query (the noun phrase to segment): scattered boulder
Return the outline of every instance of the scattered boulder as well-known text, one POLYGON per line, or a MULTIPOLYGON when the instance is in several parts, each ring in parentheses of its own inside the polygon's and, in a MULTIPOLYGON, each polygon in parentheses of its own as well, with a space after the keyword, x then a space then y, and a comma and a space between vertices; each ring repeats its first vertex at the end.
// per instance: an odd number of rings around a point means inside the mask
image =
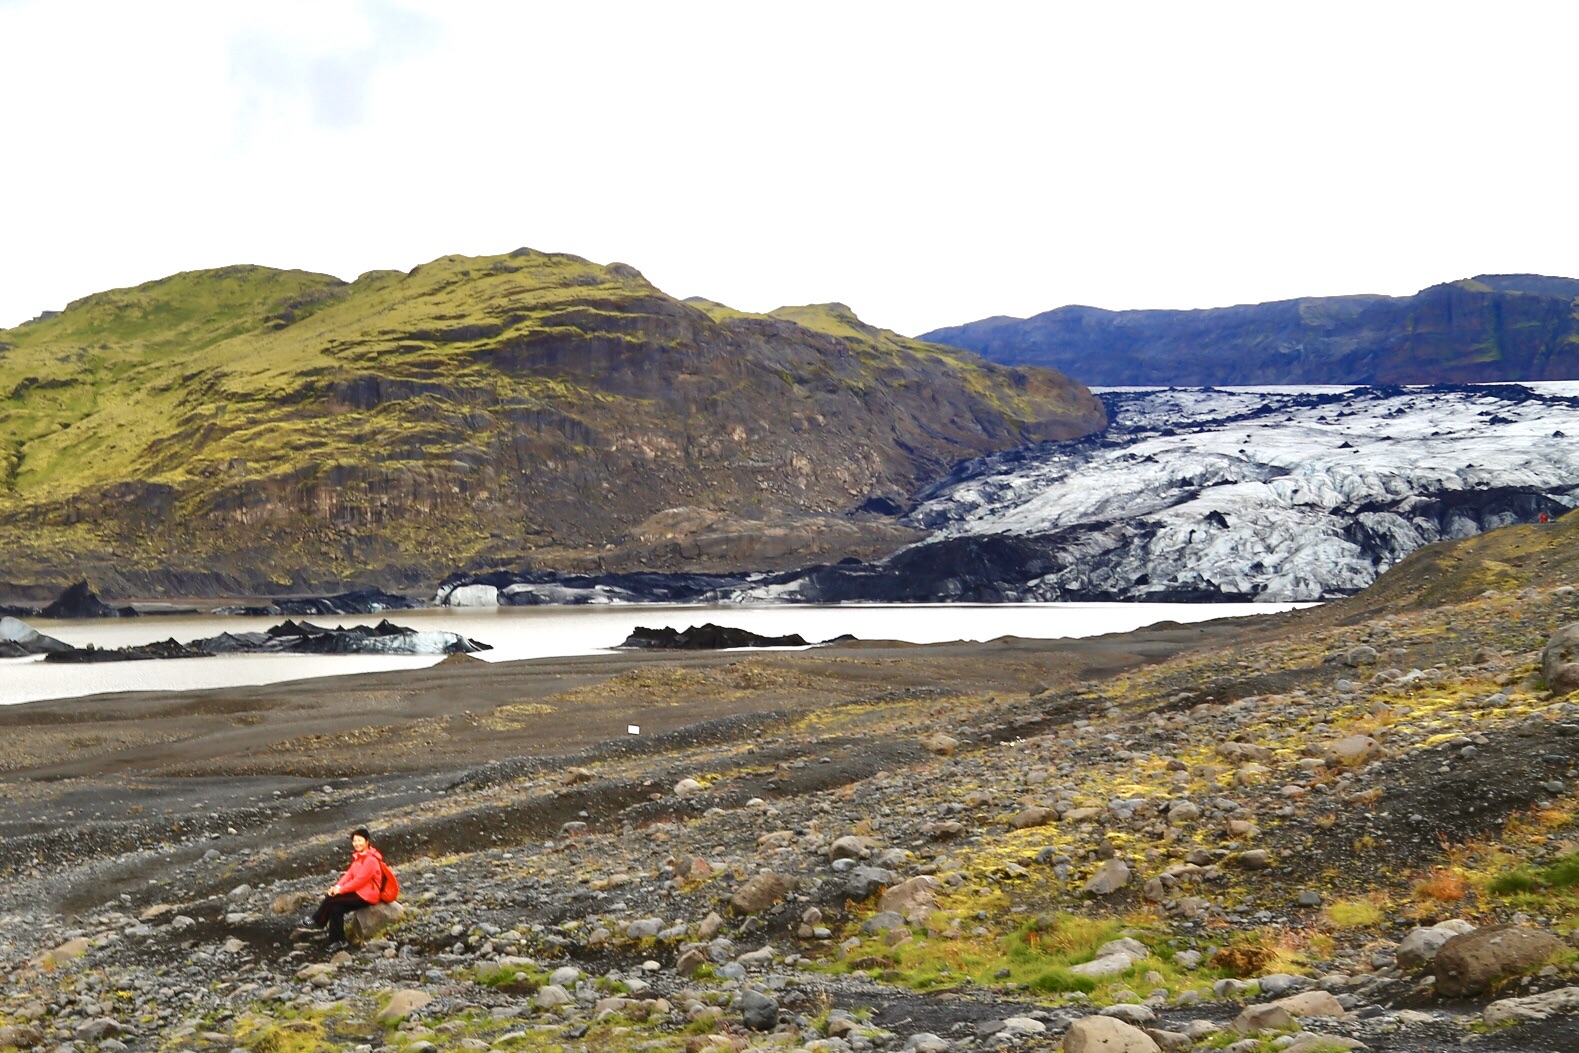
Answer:
POLYGON ((1279 1007, 1298 1018, 1315 1017, 1341 1019, 1347 1018, 1347 1012, 1337 998, 1329 992, 1320 990, 1313 990, 1290 995, 1278 999, 1271 1004, 1279 1007))
POLYGON ((1320 747, 1321 754, 1332 766, 1352 766, 1365 763, 1381 755, 1384 749, 1379 741, 1367 735, 1354 735, 1327 742, 1320 747))
POLYGON ((1139 1027, 1143 1027, 1156 1022, 1156 1013, 1146 1006, 1126 1003, 1119 1003, 1100 1010, 1100 1015, 1111 1017, 1139 1027))
POLYGON ((368 942, 399 922, 404 919, 404 909, 398 902, 373 904, 347 914, 345 918, 345 931, 349 939, 355 942, 368 942))
POLYGON ((1570 986, 1533 995, 1503 999, 1492 1002, 1486 1006, 1482 1013, 1482 1019, 1487 1026, 1496 1027, 1519 1023, 1542 1021, 1556 1015, 1579 1011, 1579 987, 1570 986))
POLYGON ((846 835, 835 840, 829 847, 829 857, 830 861, 846 858, 855 859, 865 858, 869 854, 873 846, 870 839, 856 835, 846 835))
POLYGON ((1346 1037, 1307 1032, 1282 1049, 1282 1053, 1336 1053, 1342 1051, 1367 1048, 1363 1042, 1346 1037))
POLYGON ((6 1048, 25 1049, 34 1047, 43 1043, 44 1035, 38 1027, 28 1024, 0 1026, 0 1048, 6 1048))
POLYGON ((929 876, 916 876, 889 888, 883 893, 878 902, 878 912, 895 912, 913 924, 923 924, 930 913, 936 908, 936 879, 929 876))
POLYGON ((1068 971, 1075 975, 1096 979, 1118 975, 1127 971, 1134 966, 1136 959, 1128 953, 1120 951, 1099 956, 1088 962, 1070 966, 1068 971))
POLYGON ((40 955, 37 960, 41 965, 50 966, 57 966, 82 956, 87 953, 91 946, 89 940, 84 937, 78 937, 67 941, 40 955))
POLYGON ((1109 1016, 1094 1015, 1075 1020, 1064 1035, 1062 1047, 1065 1053, 1161 1053, 1160 1048, 1155 1041, 1139 1028, 1109 1016))
POLYGON ((845 891, 847 896, 853 900, 864 901, 877 893, 881 888, 895 883, 896 875, 884 868, 865 866, 858 866, 851 869, 846 879, 845 891))
POLYGON ((958 745, 958 740, 945 734, 936 733, 924 737, 920 740, 923 748, 936 755, 943 756, 952 756, 958 745))
POLYGON ((1245 870, 1264 870, 1269 868, 1273 862, 1269 852, 1263 849, 1254 849, 1238 853, 1231 858, 1232 865, 1245 870))
POLYGON ((758 914, 784 899, 791 887, 787 879, 772 871, 763 871, 743 884, 731 898, 731 905, 743 914, 758 914))
POLYGON ((1542 966, 1567 946, 1554 936, 1536 929, 1509 925, 1493 925, 1453 937, 1441 945, 1432 964, 1438 992, 1449 997, 1459 997, 1482 993, 1498 981, 1542 966))
POLYGON ((1128 954, 1137 961, 1145 958, 1150 954, 1150 950, 1139 941, 1129 937, 1125 937, 1104 943, 1095 953, 1098 958, 1120 953, 1128 954))
POLYGON ((545 984, 536 991, 533 997, 534 1006, 544 1009, 552 1009, 575 1001, 564 987, 551 984, 545 984))
POLYGON ((767 994, 754 990, 748 990, 742 998, 742 1008, 743 1022, 748 1029, 756 1031, 771 1031, 778 1024, 779 1006, 776 1000, 767 994))
POLYGON ((1122 859, 1112 858, 1103 862, 1082 888, 1082 896, 1106 896, 1118 891, 1129 884, 1131 877, 1131 869, 1122 859))
POLYGON ((896 911, 884 911, 876 914, 862 923, 860 930, 861 934, 866 936, 877 935, 905 925, 905 918, 896 911))
POLYGON ((1250 743, 1235 741, 1223 742, 1217 746, 1217 753, 1225 759, 1235 763, 1265 763, 1274 760, 1274 751, 1267 747, 1250 743))
POLYGON ((1542 653, 1541 663, 1542 675, 1549 690, 1556 696, 1567 695, 1579 689, 1579 623, 1574 623, 1558 629, 1549 639, 1542 653))
POLYGON ((398 989, 393 992, 388 1002, 377 1014, 377 1018, 380 1022, 391 1023, 400 1021, 428 1005, 433 1000, 432 996, 423 991, 412 989, 398 989))
POLYGON ((1240 1012, 1231 1025, 1234 1030, 1242 1034, 1253 1035, 1263 1030, 1288 1030, 1298 1026, 1298 1021, 1292 1013, 1277 1003, 1249 1006, 1240 1012))
POLYGON ((1019 830, 1037 826, 1044 825, 1057 819, 1057 813, 1053 809, 1036 806, 1032 806, 1024 809, 1011 818, 1010 824, 1014 829, 1019 830))
POLYGON ((270 905, 271 911, 276 914, 293 914, 313 903, 319 898, 317 894, 310 891, 304 890, 282 894, 274 898, 270 905))

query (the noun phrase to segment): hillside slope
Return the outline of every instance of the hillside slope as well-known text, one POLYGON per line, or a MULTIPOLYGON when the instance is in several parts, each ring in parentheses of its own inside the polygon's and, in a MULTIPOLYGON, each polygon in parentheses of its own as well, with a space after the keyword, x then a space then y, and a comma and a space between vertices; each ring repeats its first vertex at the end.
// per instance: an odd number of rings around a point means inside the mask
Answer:
POLYGON ((1483 275, 1472 279, 1433 286, 1409 297, 1357 296, 1309 298, 1204 310, 1141 310, 1116 312, 1081 306, 1066 306, 1026 319, 996 317, 930 332, 921 338, 967 349, 998 362, 1053 367, 1094 385, 1189 385, 1356 383, 1470 383, 1515 380, 1579 379, 1579 280, 1535 275, 1483 275))
POLYGON ((688 565, 701 557, 682 527, 700 523, 748 541, 754 526, 791 535, 765 548, 742 544, 760 562, 891 548, 912 535, 878 516, 850 519, 863 503, 882 510, 961 459, 1025 442, 1086 434, 1105 423, 1101 405, 1080 386, 1048 370, 1005 368, 867 326, 841 305, 800 307, 766 317, 678 301, 652 286, 634 268, 524 250, 492 258, 445 257, 409 272, 370 272, 350 284, 326 275, 245 266, 195 272, 84 298, 58 314, 0 333, 0 544, 11 583, 59 583, 87 574, 112 591, 269 591, 349 581, 426 582, 459 567, 526 558, 546 566, 688 565))

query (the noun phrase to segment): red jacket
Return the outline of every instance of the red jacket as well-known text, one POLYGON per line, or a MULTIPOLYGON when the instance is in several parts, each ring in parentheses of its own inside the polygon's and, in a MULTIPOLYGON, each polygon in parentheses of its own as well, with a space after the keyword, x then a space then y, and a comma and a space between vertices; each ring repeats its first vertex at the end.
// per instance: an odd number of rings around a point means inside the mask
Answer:
POLYGON ((376 847, 369 846, 365 851, 353 854, 352 862, 337 883, 340 893, 354 893, 370 904, 379 902, 383 883, 383 857, 376 847))

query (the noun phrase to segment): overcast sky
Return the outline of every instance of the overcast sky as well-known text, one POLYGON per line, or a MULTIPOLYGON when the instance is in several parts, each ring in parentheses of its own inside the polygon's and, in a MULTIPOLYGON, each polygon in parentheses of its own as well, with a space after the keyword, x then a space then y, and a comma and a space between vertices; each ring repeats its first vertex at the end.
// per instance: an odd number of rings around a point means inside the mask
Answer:
POLYGON ((1579 276, 1573 61, 1579 3, 915 3, 596 3, 341 2, 193 3, 0 0, 0 327, 94 291, 203 267, 245 262, 354 275, 455 253, 488 254, 525 246, 632 264, 673 295, 704 295, 746 310, 840 299, 871 322, 911 333, 994 314, 1029 314, 1071 302, 1108 307, 1193 307, 1345 292, 1401 293, 1480 272, 1528 271, 1579 276))

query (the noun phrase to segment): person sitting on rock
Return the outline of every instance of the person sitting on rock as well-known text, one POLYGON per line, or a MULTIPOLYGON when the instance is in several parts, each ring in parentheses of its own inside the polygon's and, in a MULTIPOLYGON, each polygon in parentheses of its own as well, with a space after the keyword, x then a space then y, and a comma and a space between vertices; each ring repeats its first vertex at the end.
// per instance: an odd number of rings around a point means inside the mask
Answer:
POLYGON ((383 856, 372 844, 367 828, 358 828, 351 833, 352 860, 346 871, 329 889, 326 896, 307 923, 314 928, 328 926, 331 947, 342 946, 347 942, 344 927, 344 919, 347 914, 380 901, 384 879, 383 856))

